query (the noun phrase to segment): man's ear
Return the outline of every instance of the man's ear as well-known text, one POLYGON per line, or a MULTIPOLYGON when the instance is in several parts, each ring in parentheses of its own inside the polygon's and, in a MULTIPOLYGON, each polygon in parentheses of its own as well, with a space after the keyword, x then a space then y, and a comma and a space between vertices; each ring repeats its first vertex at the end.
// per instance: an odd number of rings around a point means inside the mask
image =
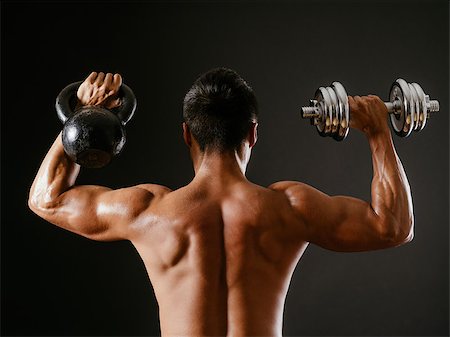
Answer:
POLYGON ((188 126, 185 122, 182 123, 183 133, 183 137, 185 142, 188 147, 191 147, 192 145, 192 139, 190 130, 188 126))
POLYGON ((256 144, 258 136, 257 135, 258 122, 252 122, 252 124, 250 128, 248 136, 249 146, 251 148, 256 144))

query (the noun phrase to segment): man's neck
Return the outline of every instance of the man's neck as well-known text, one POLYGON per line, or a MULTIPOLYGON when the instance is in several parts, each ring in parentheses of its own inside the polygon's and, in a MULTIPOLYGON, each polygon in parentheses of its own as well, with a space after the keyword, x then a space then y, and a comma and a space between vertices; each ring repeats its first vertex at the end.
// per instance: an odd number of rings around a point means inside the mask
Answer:
POLYGON ((212 152, 205 151, 197 156, 194 162, 195 180, 205 178, 209 178, 213 177, 217 182, 217 178, 222 178, 219 180, 241 179, 245 179, 245 172, 247 164, 245 160, 242 160, 237 151, 221 152, 216 151, 212 152))

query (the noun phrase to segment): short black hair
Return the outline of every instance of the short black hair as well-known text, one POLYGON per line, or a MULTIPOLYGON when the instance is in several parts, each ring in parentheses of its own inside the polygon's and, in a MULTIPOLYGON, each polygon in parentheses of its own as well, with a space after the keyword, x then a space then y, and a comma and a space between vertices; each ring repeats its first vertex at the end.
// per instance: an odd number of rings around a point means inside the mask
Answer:
POLYGON ((183 107, 183 117, 191 132, 197 141, 202 152, 206 149, 216 150, 221 152, 238 149, 246 137, 253 122, 257 122, 258 109, 255 95, 252 89, 240 75, 233 70, 221 67, 213 69, 201 75, 194 83, 184 98, 183 107))

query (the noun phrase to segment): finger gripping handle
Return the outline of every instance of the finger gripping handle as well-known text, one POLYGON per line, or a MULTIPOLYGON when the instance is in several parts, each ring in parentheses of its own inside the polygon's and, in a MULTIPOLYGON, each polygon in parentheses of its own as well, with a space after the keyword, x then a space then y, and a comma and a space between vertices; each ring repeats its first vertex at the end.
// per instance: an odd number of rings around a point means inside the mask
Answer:
MULTIPOLYGON (((84 81, 78 81, 68 85, 57 95, 55 106, 58 117, 63 124, 75 114, 73 107, 75 107, 77 98, 76 94, 79 87, 84 81)), ((137 106, 137 101, 135 96, 130 87, 123 83, 120 88, 119 94, 122 98, 122 103, 119 107, 109 110, 117 115, 123 126, 130 121, 133 116, 137 106)))

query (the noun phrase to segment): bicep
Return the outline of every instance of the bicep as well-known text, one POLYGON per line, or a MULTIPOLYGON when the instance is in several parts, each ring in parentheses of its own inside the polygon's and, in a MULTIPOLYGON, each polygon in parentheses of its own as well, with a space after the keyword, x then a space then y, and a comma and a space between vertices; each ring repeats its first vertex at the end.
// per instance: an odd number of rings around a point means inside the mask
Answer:
POLYGON ((383 227, 381 221, 368 202, 356 198, 344 196, 330 196, 310 186, 299 183, 290 183, 284 190, 290 202, 295 219, 295 230, 307 241, 328 249, 336 251, 365 251, 386 248, 393 245, 383 235, 383 227))
POLYGON ((55 202, 55 205, 41 214, 45 219, 54 224, 67 230, 94 240, 103 241, 109 241, 127 239, 128 234, 127 229, 130 222, 141 212, 146 208, 154 195, 149 191, 141 188, 135 187, 113 190, 105 187, 84 185, 85 186, 76 186, 61 194, 55 202))

